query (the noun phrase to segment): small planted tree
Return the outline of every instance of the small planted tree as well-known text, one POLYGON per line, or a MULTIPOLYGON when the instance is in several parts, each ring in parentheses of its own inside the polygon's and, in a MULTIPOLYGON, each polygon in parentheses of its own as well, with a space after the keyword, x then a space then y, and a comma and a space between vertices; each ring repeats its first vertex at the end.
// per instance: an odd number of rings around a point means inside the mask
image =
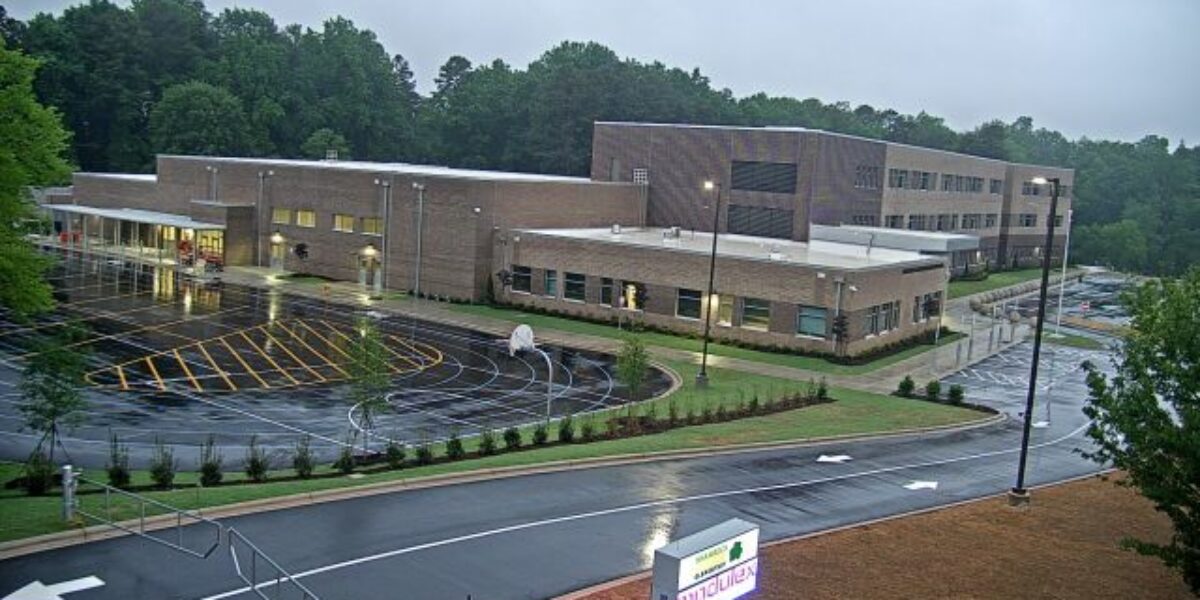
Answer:
POLYGON ((582 421, 580 428, 580 439, 584 442, 590 442, 595 440, 596 436, 596 430, 594 417, 589 415, 587 418, 582 421))
POLYGON ((424 442, 415 448, 415 458, 418 465, 429 465, 433 463, 433 450, 427 442, 424 442))
POLYGON ((478 451, 480 456, 489 456, 495 454, 497 451, 497 443, 495 433, 489 429, 483 432, 480 436, 478 451))
POLYGON ((639 400, 642 388, 650 368, 650 358, 644 344, 638 336, 626 336, 616 360, 616 374, 618 379, 628 390, 630 402, 635 402, 639 400))
POLYGON ((385 458, 390 469, 399 469, 403 467, 406 456, 406 450, 404 444, 390 439, 385 448, 385 458))
POLYGON ((965 391, 962 385, 954 384, 949 387, 947 398, 949 402, 956 405, 964 403, 965 391))
POLYGON ((49 339, 35 343, 32 352, 26 355, 27 360, 20 384, 21 399, 17 407, 29 429, 42 434, 37 446, 39 451, 44 447, 48 448, 48 460, 53 466, 55 450, 60 443, 59 439, 62 428, 73 426, 79 422, 86 403, 79 391, 84 383, 86 354, 79 343, 86 338, 86 330, 75 322, 59 327, 57 333, 49 339))
POLYGON ((130 486, 131 478, 131 472, 129 466, 129 451, 128 446, 121 444, 116 434, 110 431, 110 440, 109 457, 106 470, 109 485, 123 490, 130 486))
POLYGON ((266 481, 269 475, 270 461, 266 451, 258 445, 257 439, 257 435, 252 435, 249 442, 243 462, 243 468, 246 475, 251 481, 259 483, 266 481))
POLYGON ((517 450, 521 447, 522 441, 520 432, 517 427, 508 427, 503 434, 504 443, 506 450, 511 451, 517 450))
POLYGON ((543 446, 548 440, 548 431, 545 423, 540 423, 534 428, 533 439, 533 444, 536 446, 543 446))
POLYGON ((305 434, 296 444, 292 459, 292 466, 297 476, 301 479, 307 479, 311 477, 315 469, 316 462, 311 447, 311 436, 305 434))
POLYGON ((370 453, 369 442, 379 414, 388 408, 387 393, 390 386, 389 366, 387 360, 388 352, 378 329, 370 319, 362 318, 356 326, 359 335, 350 342, 348 352, 349 358, 346 368, 350 382, 349 400, 360 412, 364 440, 363 449, 364 454, 370 453))
POLYGON ((156 436, 154 448, 149 465, 149 474, 156 487, 160 489, 170 489, 174 480, 177 468, 177 462, 174 456, 173 448, 166 445, 156 436))
POLYGON ((457 432, 453 431, 446 443, 445 453, 448 459, 454 461, 460 460, 464 458, 466 453, 463 443, 457 432))
POLYGON ((933 400, 935 401, 939 399, 941 391, 941 385, 939 381, 935 379, 928 382, 925 387, 925 397, 929 400, 933 400))
POLYGON ((912 397, 915 390, 915 383, 911 376, 907 375, 899 382, 897 389, 897 395, 907 398, 912 397))
POLYGON ((215 437, 210 434, 201 448, 200 463, 200 481, 202 486, 209 487, 219 485, 223 478, 223 457, 219 449, 215 443, 215 437))

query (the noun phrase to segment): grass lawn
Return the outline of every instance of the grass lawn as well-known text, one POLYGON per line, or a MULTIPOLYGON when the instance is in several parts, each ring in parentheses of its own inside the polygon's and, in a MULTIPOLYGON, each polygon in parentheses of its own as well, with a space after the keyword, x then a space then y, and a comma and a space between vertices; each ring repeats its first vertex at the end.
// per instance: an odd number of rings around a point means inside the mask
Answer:
POLYGON ((953 281, 949 283, 948 295, 951 299, 980 293, 1021 283, 1039 278, 1041 273, 1041 268, 1030 268, 1026 269, 990 273, 986 279, 979 281, 953 281))
POLYGON ((1049 332, 1045 332, 1042 339, 1046 343, 1055 344, 1089 350, 1104 350, 1108 346, 1103 342, 1090 337, 1068 333, 1061 333, 1056 335, 1049 332))
MULTIPOLYGON (((965 422, 982 418, 981 413, 967 409, 834 387, 828 391, 835 402, 763 416, 713 424, 679 428, 652 435, 583 444, 555 446, 457 462, 368 473, 357 479, 342 476, 301 481, 282 481, 253 485, 231 485, 205 489, 197 486, 194 472, 180 472, 176 479, 178 490, 147 493, 152 498, 182 508, 195 509, 251 500, 423 476, 465 472, 478 469, 537 464, 551 461, 660 451, 705 448, 734 444, 807 439, 835 435, 863 434, 965 422)), ((710 367, 710 388, 697 391, 692 383, 697 367, 686 363, 670 363, 686 384, 669 398, 655 400, 658 416, 666 417, 666 404, 674 398, 683 416, 690 407, 698 412, 707 404, 736 404, 743 399, 747 401, 756 390, 764 397, 798 389, 794 382, 710 367)), ((28 497, 21 490, 0 489, 0 542, 67 529, 59 517, 60 501, 58 496, 28 497)), ((242 481, 240 450, 225 449, 226 481, 242 481)), ((21 466, 8 463, 0 465, 0 482, 18 477, 21 466)), ((80 495, 85 507, 99 507, 101 495, 80 495)), ((134 517, 132 505, 120 504, 121 516, 134 517)), ((134 473, 134 484, 150 482, 145 472, 134 473)), ((93 468, 84 475, 102 481, 105 474, 93 468)), ((475 449, 476 439, 464 440, 468 450, 475 449)), ((276 477, 290 476, 290 471, 277 471, 276 477)), ((551 439, 556 439, 556 429, 551 427, 551 439)), ((317 472, 329 473, 328 466, 317 472)), ((528 445, 529 431, 523 437, 528 445)))
MULTIPOLYGON (((846 365, 834 363, 823 358, 762 351, 718 343, 709 343, 709 352, 713 355, 784 366, 824 373, 845 375, 867 373, 919 354, 933 348, 932 344, 919 345, 858 365, 846 365)), ((517 309, 482 305, 451 305, 449 309, 484 317, 528 324, 535 329, 550 329, 572 333, 617 339, 624 335, 630 335, 630 331, 619 331, 615 326, 561 317, 525 312, 517 309)), ((645 331, 631 334, 641 338, 646 345, 698 352, 702 350, 702 341, 672 334, 645 331)), ((940 343, 946 343, 964 335, 956 332, 942 337, 940 343)))

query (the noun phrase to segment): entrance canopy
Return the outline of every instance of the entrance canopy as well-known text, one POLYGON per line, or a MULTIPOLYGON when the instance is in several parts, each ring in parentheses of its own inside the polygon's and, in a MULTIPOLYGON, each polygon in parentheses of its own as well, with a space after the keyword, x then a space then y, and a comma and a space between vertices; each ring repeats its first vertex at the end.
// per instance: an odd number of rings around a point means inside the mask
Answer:
POLYGON ((132 222, 152 224, 185 229, 204 230, 224 230, 226 225, 197 221, 184 215, 136 209, 120 208, 102 208, 71 204, 45 204, 40 207, 49 210, 95 216, 132 222))

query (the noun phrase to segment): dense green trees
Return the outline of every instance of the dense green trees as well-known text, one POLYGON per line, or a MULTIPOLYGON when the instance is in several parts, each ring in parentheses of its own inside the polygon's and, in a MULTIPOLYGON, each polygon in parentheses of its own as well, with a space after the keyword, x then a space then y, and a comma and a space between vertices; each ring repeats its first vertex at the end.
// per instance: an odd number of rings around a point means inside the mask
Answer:
POLYGON ((598 43, 563 42, 521 70, 500 61, 476 64, 460 56, 450 57, 437 73, 435 90, 426 98, 417 94, 411 70, 401 55, 389 55, 373 34, 338 16, 316 29, 279 25, 265 12, 234 8, 212 16, 199 0, 135 0, 127 10, 104 0, 90 0, 55 16, 40 14, 26 24, 0 15, 0 36, 44 62, 35 83, 40 100, 61 110, 74 136, 74 158, 84 170, 149 171, 156 151, 229 152, 261 156, 322 156, 339 135, 356 159, 423 162, 465 167, 586 175, 590 168, 590 136, 596 119, 719 124, 801 126, 1016 161, 1076 167, 1077 260, 1154 273, 1177 273, 1200 259, 1200 245, 1190 243, 1200 232, 1200 150, 1181 145, 1173 151, 1156 135, 1135 143, 1068 139, 1023 117, 1009 123, 994 120, 959 134, 931 114, 904 115, 890 109, 756 94, 741 98, 715 87, 699 72, 625 59, 598 43), (226 107, 231 120, 189 131, 185 125, 217 107, 226 107), (196 92, 199 98, 175 98, 181 89, 196 92), (211 131, 222 140, 205 142, 198 138, 211 131))
POLYGON ((216 155, 237 155, 247 152, 249 133, 246 115, 242 107, 242 102, 227 90, 202 82, 189 82, 172 86, 164 90, 162 98, 154 107, 150 114, 150 137, 156 152, 171 154, 216 155))

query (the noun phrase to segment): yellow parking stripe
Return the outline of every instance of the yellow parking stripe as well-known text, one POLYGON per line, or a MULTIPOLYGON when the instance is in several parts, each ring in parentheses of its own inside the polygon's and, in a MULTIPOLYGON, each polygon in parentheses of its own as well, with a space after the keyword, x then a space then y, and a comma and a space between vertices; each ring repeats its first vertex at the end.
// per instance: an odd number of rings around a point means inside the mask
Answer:
POLYGON ((297 323, 306 329, 318 338, 325 342, 327 346, 335 350, 347 358, 351 358, 349 354, 344 350, 336 345, 333 341, 322 335, 309 325, 303 321, 297 319, 297 323))
MULTIPOLYGON (((399 358, 407 362, 415 368, 419 370, 422 366, 410 358, 396 352, 385 344, 381 344, 387 351, 399 358)), ((350 337, 338 330, 326 321, 322 320, 320 322, 342 337, 353 343, 350 337)))
POLYGON ((185 373, 197 391, 202 392, 204 391, 202 387, 182 357, 178 349, 174 349, 173 352, 175 357, 185 373))
POLYGON ((154 377, 161 392, 162 391, 166 391, 166 387, 164 382, 155 365, 154 364, 151 356, 145 357, 145 361, 148 365, 150 370, 154 377))
POLYGON ((281 322, 277 322, 276 324, 316 356, 323 360, 333 368, 348 378, 350 374, 326 356, 314 348, 292 330, 284 326, 281 322))
POLYGON ((427 354, 415 345, 404 340, 394 335, 390 334, 387 336, 392 339, 392 340, 409 349, 415 354, 419 355, 435 364, 439 364, 442 360, 441 352, 431 347, 430 349, 434 351, 438 356, 437 357, 427 354))
POLYGON ((272 341, 290 357, 294 362, 298 364, 322 382, 326 381, 326 378, 316 371, 304 361, 303 361, 284 344, 279 339, 274 336, 264 326, 259 328, 263 333, 268 338, 272 341))
POLYGON ((238 332, 246 342, 269 362, 272 366, 295 384, 299 385, 301 383, 287 371, 285 370, 271 357, 256 343, 247 335, 245 330, 238 332))
POLYGON ((120 383, 120 387, 123 391, 127 391, 129 388, 125 374, 123 369, 119 364, 114 368, 116 368, 120 383))
POLYGON ((258 372, 249 365, 231 345, 226 340, 224 335, 218 339, 225 347, 232 356, 240 363, 247 373, 253 377, 265 388, 271 388, 272 386, 265 381, 258 373, 258 372))
POLYGON ((212 366, 217 373, 224 381, 231 391, 237 391, 238 387, 231 380, 223 369, 219 366, 205 347, 203 343, 197 345, 198 348, 212 366))

